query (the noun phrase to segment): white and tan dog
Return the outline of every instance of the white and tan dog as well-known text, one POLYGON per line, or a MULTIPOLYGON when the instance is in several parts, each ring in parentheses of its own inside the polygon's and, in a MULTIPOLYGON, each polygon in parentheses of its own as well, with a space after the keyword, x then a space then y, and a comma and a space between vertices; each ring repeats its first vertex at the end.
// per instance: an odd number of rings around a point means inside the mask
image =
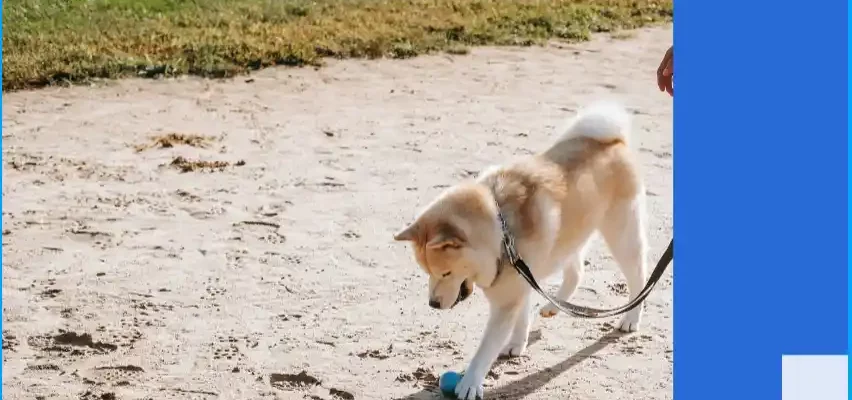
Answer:
MULTIPOLYGON (((567 301, 578 287, 583 271, 584 249, 595 231, 601 234, 626 278, 631 298, 640 292, 646 280, 645 192, 640 174, 627 145, 630 123, 627 113, 618 105, 607 103, 598 103, 581 112, 569 125, 561 137, 547 151, 510 165, 488 169, 474 182, 461 184, 450 188, 422 211, 413 223, 394 236, 397 241, 411 241, 417 262, 429 275, 429 306, 439 309, 449 309, 470 295, 474 284, 482 289, 490 304, 490 315, 482 341, 456 389, 459 399, 470 400, 483 396, 483 380, 499 355, 518 356, 525 352, 531 321, 531 287, 507 262, 501 243, 504 236, 500 221, 501 214, 515 238, 518 253, 527 262, 537 280, 542 281, 559 271, 563 272, 562 284, 555 297, 567 301)), ((623 331, 635 331, 639 327, 642 310, 641 305, 625 314, 618 327, 623 331)), ((553 317, 558 311, 551 303, 540 310, 542 317, 553 317)))

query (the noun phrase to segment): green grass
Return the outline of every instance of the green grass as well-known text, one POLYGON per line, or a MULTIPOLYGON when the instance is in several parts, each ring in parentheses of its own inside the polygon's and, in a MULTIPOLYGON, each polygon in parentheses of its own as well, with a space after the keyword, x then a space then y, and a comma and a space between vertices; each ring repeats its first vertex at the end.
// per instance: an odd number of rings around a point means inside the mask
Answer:
POLYGON ((575 41, 587 40, 594 32, 610 32, 670 21, 672 17, 672 0, 257 0, 3 0, 3 90, 15 90, 61 83, 85 82, 100 78, 171 76, 189 74, 211 77, 227 77, 274 65, 320 65, 323 57, 405 58, 436 51, 463 53, 471 45, 532 45, 554 38, 575 41))

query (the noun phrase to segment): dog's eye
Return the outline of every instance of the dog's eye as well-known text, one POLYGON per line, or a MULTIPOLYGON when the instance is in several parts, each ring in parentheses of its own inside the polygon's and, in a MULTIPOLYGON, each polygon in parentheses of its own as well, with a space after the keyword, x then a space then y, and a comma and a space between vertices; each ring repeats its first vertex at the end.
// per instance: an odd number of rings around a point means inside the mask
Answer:
POLYGON ((444 278, 448 277, 451 273, 452 272, 447 272, 443 274, 442 273, 442 278, 444 278))

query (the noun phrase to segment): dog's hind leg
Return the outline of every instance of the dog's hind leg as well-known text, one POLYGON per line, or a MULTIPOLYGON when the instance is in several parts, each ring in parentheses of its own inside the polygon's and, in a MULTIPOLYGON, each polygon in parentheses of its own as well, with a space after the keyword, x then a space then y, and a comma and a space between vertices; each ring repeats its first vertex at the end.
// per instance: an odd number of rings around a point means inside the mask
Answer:
MULTIPOLYGON (((645 227, 644 195, 640 194, 633 199, 615 203, 609 210, 604 218, 600 231, 612 254, 625 277, 631 300, 635 298, 641 291, 646 283, 647 271, 646 257, 647 249, 645 227)), ((631 332, 638 330, 640 326, 644 303, 625 314, 618 326, 620 331, 631 332)))
POLYGON ((527 293, 522 306, 511 335, 508 342, 500 353, 501 356, 512 357, 520 356, 525 352, 528 342, 529 332, 532 320, 531 311, 532 307, 531 294, 527 293))
MULTIPOLYGON (((563 272, 563 276, 561 285, 554 297, 567 302, 579 286, 584 272, 584 261, 587 244, 583 244, 580 249, 568 259, 563 272)), ((539 313, 542 317, 549 318, 554 316, 559 313, 559 309, 555 305, 548 303, 540 309, 539 313)))

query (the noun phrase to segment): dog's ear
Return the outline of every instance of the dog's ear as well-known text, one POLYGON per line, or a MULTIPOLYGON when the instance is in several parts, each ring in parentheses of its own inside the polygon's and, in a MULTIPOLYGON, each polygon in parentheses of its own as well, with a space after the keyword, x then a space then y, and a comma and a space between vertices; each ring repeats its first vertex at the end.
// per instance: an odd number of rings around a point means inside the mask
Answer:
POLYGON ((409 225, 394 235, 394 240, 399 241, 413 241, 417 236, 418 231, 419 227, 416 222, 409 225))
POLYGON ((453 248, 457 249, 467 245, 467 240, 463 232, 456 226, 449 224, 440 224, 437 228, 432 236, 426 244, 425 248, 432 249, 446 249, 453 248))

